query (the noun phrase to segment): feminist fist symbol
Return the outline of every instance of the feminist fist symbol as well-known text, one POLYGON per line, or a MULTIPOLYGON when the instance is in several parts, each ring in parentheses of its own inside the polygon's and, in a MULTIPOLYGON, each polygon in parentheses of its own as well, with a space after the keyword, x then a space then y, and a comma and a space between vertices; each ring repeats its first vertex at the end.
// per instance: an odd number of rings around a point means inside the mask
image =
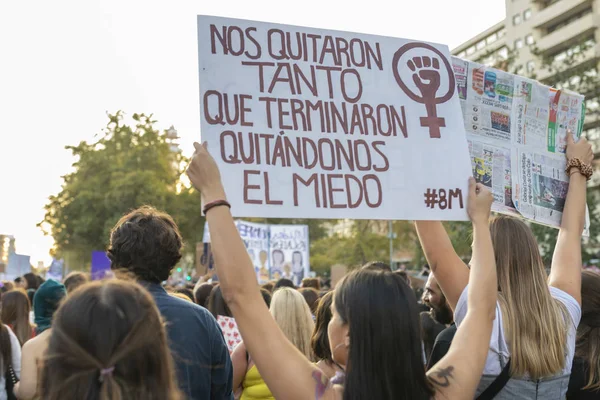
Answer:
MULTIPOLYGON (((400 87, 412 100, 425 105, 428 116, 420 118, 420 125, 429 128, 430 138, 441 138, 440 128, 445 126, 445 119, 437 116, 437 105, 448 101, 454 93, 455 89, 455 80, 453 72, 447 59, 439 50, 428 44, 415 42, 407 44, 400 48, 395 54, 393 60, 393 70, 396 81, 400 87), (437 57, 423 56, 416 56, 406 62, 406 65, 412 73, 412 79, 419 91, 420 95, 413 93, 407 86, 400 75, 399 64, 401 58, 405 53, 414 48, 420 48, 428 50, 434 53, 437 57), (443 97, 435 97, 441 83, 440 64, 438 57, 442 60, 449 76, 448 91, 443 97)), ((402 70, 406 70, 402 65, 402 70)))

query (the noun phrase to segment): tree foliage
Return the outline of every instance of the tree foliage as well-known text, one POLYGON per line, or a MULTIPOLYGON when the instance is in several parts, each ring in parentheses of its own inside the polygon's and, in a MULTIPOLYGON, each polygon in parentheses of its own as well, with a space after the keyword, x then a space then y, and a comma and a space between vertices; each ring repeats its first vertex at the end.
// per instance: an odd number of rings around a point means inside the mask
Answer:
POLYGON ((202 237, 203 221, 200 215, 200 196, 196 193, 180 184, 180 179, 186 160, 176 148, 172 149, 166 134, 156 129, 152 115, 132 114, 133 125, 125 124, 122 111, 108 116, 109 122, 96 142, 90 143, 83 141, 75 146, 66 146, 76 159, 72 172, 64 176, 61 191, 56 195, 51 196, 45 208, 45 217, 39 226, 54 238, 55 244, 53 255, 65 258, 70 269, 81 269, 87 265, 92 251, 106 249, 110 230, 122 215, 142 205, 150 205, 170 213, 179 225, 187 245, 185 250, 192 253, 196 242, 202 237))
MULTIPOLYGON (((332 266, 338 264, 345 265, 350 268, 355 268, 371 261, 383 261, 388 262, 390 258, 390 240, 387 221, 369 220, 359 220, 353 222, 347 231, 322 238, 311 245, 311 268, 320 273, 325 273, 332 266)), ((393 234, 392 239, 393 259, 397 260, 398 256, 410 258, 406 263, 410 267, 419 269, 426 262, 412 221, 393 221, 392 226, 393 234)), ((451 222, 445 224, 450 238, 458 254, 465 258, 470 257, 471 245, 471 225, 467 222, 451 222)))

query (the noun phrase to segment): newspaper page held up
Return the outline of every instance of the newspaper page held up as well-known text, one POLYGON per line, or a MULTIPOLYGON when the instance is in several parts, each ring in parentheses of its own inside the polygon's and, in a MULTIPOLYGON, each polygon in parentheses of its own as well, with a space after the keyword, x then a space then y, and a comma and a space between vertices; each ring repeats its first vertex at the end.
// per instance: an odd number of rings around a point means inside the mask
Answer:
MULTIPOLYGON (((568 177, 565 173, 566 134, 569 129, 579 138, 583 127, 585 107, 582 95, 550 88, 536 81, 504 72, 476 63, 454 58, 453 64, 467 135, 474 177, 492 190, 494 198, 493 211, 514 215, 520 215, 529 220, 555 227, 560 227, 568 186, 568 177)), ((589 213, 586 217, 586 235, 589 227, 589 213)))
POLYGON ((477 181, 490 188, 494 197, 493 211, 514 215, 518 215, 512 199, 511 160, 511 116, 513 97, 514 76, 500 71, 487 71, 485 66, 453 57, 453 64, 458 92, 462 108, 472 164, 473 175, 477 181))

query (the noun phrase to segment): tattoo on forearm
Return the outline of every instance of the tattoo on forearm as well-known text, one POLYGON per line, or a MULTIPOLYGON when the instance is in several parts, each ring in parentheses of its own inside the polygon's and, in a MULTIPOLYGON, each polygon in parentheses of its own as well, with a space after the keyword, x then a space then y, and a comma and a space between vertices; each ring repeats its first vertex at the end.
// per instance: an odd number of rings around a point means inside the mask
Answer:
POLYGON ((320 400, 324 394, 330 383, 328 377, 320 371, 316 370, 314 370, 312 374, 313 378, 316 382, 315 391, 315 400, 320 400))
POLYGON ((444 388, 450 386, 450 378, 454 378, 452 374, 454 369, 453 365, 448 367, 440 369, 434 372, 433 376, 429 376, 430 381, 436 385, 444 388))

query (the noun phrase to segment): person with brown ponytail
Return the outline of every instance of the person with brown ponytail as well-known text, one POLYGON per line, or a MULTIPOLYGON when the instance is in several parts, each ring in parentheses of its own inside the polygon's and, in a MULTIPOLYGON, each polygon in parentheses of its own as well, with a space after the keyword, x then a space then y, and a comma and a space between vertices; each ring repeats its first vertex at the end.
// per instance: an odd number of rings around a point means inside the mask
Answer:
POLYGON ((140 400, 179 400, 183 398, 176 383, 174 364, 167 342, 167 335, 159 312, 149 293, 137 283, 117 280, 87 284, 74 292, 56 313, 42 371, 40 397, 46 400, 81 399, 115 400, 119 399, 140 400))

